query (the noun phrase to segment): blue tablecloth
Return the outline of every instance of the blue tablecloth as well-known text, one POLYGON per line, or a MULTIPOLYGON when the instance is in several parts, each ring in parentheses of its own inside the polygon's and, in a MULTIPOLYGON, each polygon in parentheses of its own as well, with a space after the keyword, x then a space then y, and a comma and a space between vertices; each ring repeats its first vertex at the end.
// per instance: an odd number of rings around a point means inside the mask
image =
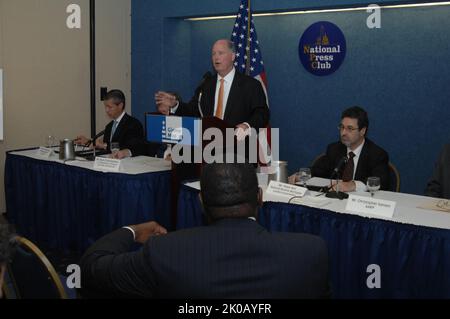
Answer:
MULTIPOLYGON (((330 259, 330 275, 333 294, 333 298, 450 298, 450 230, 416 226, 331 212, 326 210, 290 204, 266 202, 259 211, 258 221, 270 231, 304 232, 320 236, 327 242, 330 259), (368 289, 367 280, 373 271, 367 272, 367 267, 372 264, 379 265, 381 272, 381 288, 368 289)), ((183 185, 180 191, 178 205, 178 216, 177 229, 202 225, 205 221, 198 198, 198 191, 183 185)))
POLYGON ((8 153, 5 165, 5 188, 8 219, 15 226, 18 233, 30 239, 42 247, 67 251, 83 251, 98 238, 124 225, 134 224, 154 220, 171 230, 170 201, 171 172, 161 172, 132 175, 112 173, 103 173, 53 162, 33 159, 8 153))

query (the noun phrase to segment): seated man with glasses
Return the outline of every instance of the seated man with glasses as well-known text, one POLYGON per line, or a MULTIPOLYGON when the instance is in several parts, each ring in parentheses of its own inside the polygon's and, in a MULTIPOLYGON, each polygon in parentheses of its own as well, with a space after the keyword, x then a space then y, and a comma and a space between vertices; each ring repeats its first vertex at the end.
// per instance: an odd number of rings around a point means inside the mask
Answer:
POLYGON ((338 128, 340 135, 340 141, 328 145, 327 150, 325 155, 315 162, 311 170, 313 176, 327 178, 343 179, 339 186, 339 191, 345 192, 360 191, 366 191, 365 183, 368 177, 375 176, 380 178, 380 189, 384 190, 388 190, 390 185, 389 176, 389 158, 387 152, 368 139, 366 137, 369 125, 368 115, 366 111, 359 107, 355 106, 344 111, 341 116, 341 122, 338 128))

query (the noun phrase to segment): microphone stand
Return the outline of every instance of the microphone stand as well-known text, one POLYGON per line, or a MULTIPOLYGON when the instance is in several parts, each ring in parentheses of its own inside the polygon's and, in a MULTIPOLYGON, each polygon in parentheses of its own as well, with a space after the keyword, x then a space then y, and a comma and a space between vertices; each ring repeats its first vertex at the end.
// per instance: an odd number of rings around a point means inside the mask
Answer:
POLYGON ((201 118, 203 118, 203 113, 201 109, 201 103, 202 95, 202 91, 200 91, 198 101, 198 108, 200 115, 201 118))
MULTIPOLYGON (((350 196, 347 193, 339 191, 339 179, 337 178, 336 191, 328 191, 326 195, 324 195, 328 198, 333 198, 341 200, 346 199, 350 196)), ((332 187, 332 181, 334 176, 336 175, 336 178, 338 174, 339 173, 335 171, 331 176, 330 181, 330 190, 332 187)))
POLYGON ((97 141, 93 140, 93 159, 95 162, 96 154, 96 142, 97 141))

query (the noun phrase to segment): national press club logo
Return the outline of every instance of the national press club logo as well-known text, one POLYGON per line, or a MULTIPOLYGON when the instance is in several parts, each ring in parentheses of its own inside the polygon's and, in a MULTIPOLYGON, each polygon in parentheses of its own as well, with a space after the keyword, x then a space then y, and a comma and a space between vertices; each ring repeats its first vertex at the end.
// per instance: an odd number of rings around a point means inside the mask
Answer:
POLYGON ((299 47, 299 56, 302 63, 306 70, 311 73, 318 76, 325 76, 334 73, 341 65, 344 60, 346 52, 346 41, 342 32, 335 24, 325 21, 321 21, 311 25, 303 34, 300 40, 299 47))

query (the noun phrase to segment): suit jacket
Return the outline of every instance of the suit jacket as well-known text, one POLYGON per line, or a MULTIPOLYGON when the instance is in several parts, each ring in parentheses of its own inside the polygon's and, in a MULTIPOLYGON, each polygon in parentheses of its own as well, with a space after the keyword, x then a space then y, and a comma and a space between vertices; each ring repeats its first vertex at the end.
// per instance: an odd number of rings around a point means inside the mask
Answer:
POLYGON ((425 191, 425 195, 434 197, 450 199, 450 144, 446 144, 443 148, 439 157, 436 163, 433 174, 428 183, 425 191))
MULTIPOLYGON (((242 74, 236 71, 230 91, 225 110, 224 121, 228 124, 233 127, 241 123, 246 122, 253 128, 257 129, 265 127, 268 123, 270 115, 266 100, 266 97, 260 82, 253 78, 242 74)), ((217 75, 206 80, 203 86, 201 105, 202 112, 204 117, 214 116, 215 97, 217 80, 217 75)), ((198 109, 198 94, 195 94, 189 103, 181 103, 177 110, 176 115, 183 116, 191 116, 200 117, 201 115, 198 109)))
POLYGON ((322 239, 313 235, 296 233, 270 233, 254 220, 242 219, 225 219, 208 226, 181 230, 161 236, 151 237, 139 251, 128 253, 133 241, 132 232, 126 229, 117 230, 96 242, 83 256, 81 262, 83 289, 106 296, 112 296, 171 298, 308 298, 329 297, 328 256, 326 245, 322 239))
MULTIPOLYGON (((368 177, 375 176, 380 177, 380 189, 385 190, 390 190, 389 159, 387 152, 368 139, 366 137, 358 162, 355 174, 354 180, 360 181, 365 184, 368 177)), ((312 176, 327 178, 331 178, 333 171, 337 166, 342 158, 347 155, 347 147, 339 141, 328 145, 325 156, 316 161, 312 168, 312 176)), ((343 166, 338 173, 338 177, 342 176, 343 166)))
POLYGON ((114 135, 111 141, 111 133, 114 120, 112 121, 105 127, 104 142, 107 143, 108 150, 111 151, 110 146, 111 142, 118 142, 121 149, 130 149, 133 156, 144 155, 145 151, 144 146, 145 144, 143 127, 139 120, 125 113, 118 126, 115 131, 114 135))

